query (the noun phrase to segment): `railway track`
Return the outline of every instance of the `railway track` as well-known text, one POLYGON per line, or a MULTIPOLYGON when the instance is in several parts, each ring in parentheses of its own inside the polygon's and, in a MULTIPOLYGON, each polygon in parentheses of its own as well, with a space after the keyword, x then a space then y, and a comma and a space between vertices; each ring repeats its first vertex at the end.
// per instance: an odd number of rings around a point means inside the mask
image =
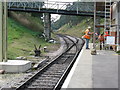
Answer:
POLYGON ((35 73, 32 74, 34 75, 30 75, 30 77, 24 79, 26 80, 19 82, 21 83, 18 83, 16 87, 13 88, 16 90, 22 90, 31 89, 48 90, 59 90, 61 88, 62 84, 67 76, 75 61, 84 44, 84 41, 82 39, 69 36, 65 35, 59 35, 61 34, 57 35, 62 38, 63 38, 64 42, 65 40, 66 47, 61 55, 60 55, 46 65, 41 69, 39 70, 35 73))

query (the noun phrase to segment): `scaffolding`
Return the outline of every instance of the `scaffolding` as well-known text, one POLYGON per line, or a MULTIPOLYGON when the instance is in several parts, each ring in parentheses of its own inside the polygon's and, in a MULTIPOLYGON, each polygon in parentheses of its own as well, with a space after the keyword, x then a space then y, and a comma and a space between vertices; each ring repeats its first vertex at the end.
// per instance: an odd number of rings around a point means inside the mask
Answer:
POLYGON ((109 32, 110 35, 111 25, 111 0, 105 0, 105 14, 104 27, 104 32, 109 32))
MULTIPOLYGON (((105 43, 104 41, 105 47, 107 44, 107 41, 106 43, 107 37, 105 36, 106 34, 111 35, 111 0, 105 0, 105 12, 104 25, 104 39, 105 43)), ((109 48, 110 51, 110 46, 108 46, 109 48)))
MULTIPOLYGON (((119 13, 120 11, 118 7, 120 6, 120 2, 116 2, 117 3, 117 5, 116 10, 117 10, 115 14, 118 14, 114 17, 116 17, 116 23, 113 23, 113 15, 112 17, 113 13, 112 11, 113 5, 113 3, 116 3, 114 2, 113 2, 110 0, 105 0, 105 2, 99 3, 101 2, 97 3, 96 7, 93 7, 96 9, 97 7, 97 10, 94 10, 94 23, 95 27, 94 28, 94 32, 96 32, 96 28, 101 28, 102 27, 103 28, 104 38, 105 43, 103 44, 108 47, 109 47, 109 51, 111 46, 113 47, 114 45, 116 47, 117 45, 117 51, 120 50, 119 46, 120 48, 120 24, 119 26, 120 22, 119 20, 120 16, 119 13), (95 24, 99 22, 96 21, 97 17, 97 16, 95 12, 97 12, 98 11, 103 11, 104 13, 104 24, 100 25, 102 24, 95 24), (108 38, 114 38, 114 44, 110 44, 107 42, 106 41, 108 41, 108 38), (107 32, 108 36, 106 34, 107 32), (114 26, 114 30, 113 28, 114 26), (107 36, 107 40, 106 39, 107 36)), ((95 41, 93 42, 94 44, 95 46, 95 41)))

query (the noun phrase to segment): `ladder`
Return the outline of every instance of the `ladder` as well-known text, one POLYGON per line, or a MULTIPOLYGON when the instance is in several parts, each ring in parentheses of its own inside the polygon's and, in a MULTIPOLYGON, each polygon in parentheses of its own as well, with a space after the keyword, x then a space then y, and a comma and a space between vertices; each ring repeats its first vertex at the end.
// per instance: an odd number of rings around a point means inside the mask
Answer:
MULTIPOLYGON (((105 13, 104 26, 104 35, 106 35, 106 31, 110 36, 111 32, 110 34, 111 30, 111 0, 105 0, 105 13)), ((104 37, 104 41, 106 41, 106 37, 104 37)), ((103 43, 106 45, 106 42, 103 43)), ((110 47, 109 45, 109 49, 110 51, 110 47)))
POLYGON ((106 30, 103 32, 107 32, 106 31, 109 32, 110 32, 111 28, 111 0, 105 0, 105 19, 104 22, 105 20, 104 26, 104 30, 106 30))

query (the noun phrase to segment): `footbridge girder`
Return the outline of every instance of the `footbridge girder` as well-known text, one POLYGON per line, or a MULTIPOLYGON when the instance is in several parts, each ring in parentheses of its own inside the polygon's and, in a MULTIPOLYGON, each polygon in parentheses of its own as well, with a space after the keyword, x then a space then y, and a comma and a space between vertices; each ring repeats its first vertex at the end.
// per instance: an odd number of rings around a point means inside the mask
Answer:
MULTIPOLYGON (((89 12, 77 11, 79 12, 73 11, 61 10, 51 9, 47 10, 49 9, 42 8, 41 10, 35 9, 25 9, 25 10, 21 8, 16 8, 18 9, 14 8, 9 8, 11 9, 8 8, 9 11, 16 11, 29 12, 41 13, 45 13, 56 14, 69 15, 82 16, 89 16, 94 17, 94 12, 89 12)), ((98 13, 100 12, 96 13, 98 15, 96 16, 103 17, 104 17, 104 12, 102 13, 98 13)))
MULTIPOLYGON (((8 10, 11 11, 17 11, 30 12, 45 13, 57 14, 72 15, 88 16, 94 16, 94 4, 93 2, 89 2, 89 5, 88 2, 59 2, 53 1, 55 2, 50 1, 52 2, 48 1, 50 2, 8 2, 8 10)), ((104 12, 97 12, 97 15, 103 17, 104 17, 104 12)))

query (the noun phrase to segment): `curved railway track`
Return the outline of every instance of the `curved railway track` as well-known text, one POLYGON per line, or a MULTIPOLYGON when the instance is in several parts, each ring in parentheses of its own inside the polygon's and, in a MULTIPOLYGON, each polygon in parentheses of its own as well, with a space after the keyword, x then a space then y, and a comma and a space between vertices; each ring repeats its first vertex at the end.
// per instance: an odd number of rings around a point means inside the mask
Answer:
POLYGON ((60 55, 46 65, 41 69, 38 72, 34 73, 33 74, 31 77, 26 78, 26 80, 22 81, 21 82, 16 85, 18 86, 13 88, 17 90, 35 89, 44 90, 44 89, 47 90, 59 90, 61 88, 62 84, 67 76, 75 61, 84 44, 84 40, 66 35, 59 35, 61 34, 57 35, 62 38, 63 38, 64 41, 66 45, 66 47, 61 55, 60 55))

